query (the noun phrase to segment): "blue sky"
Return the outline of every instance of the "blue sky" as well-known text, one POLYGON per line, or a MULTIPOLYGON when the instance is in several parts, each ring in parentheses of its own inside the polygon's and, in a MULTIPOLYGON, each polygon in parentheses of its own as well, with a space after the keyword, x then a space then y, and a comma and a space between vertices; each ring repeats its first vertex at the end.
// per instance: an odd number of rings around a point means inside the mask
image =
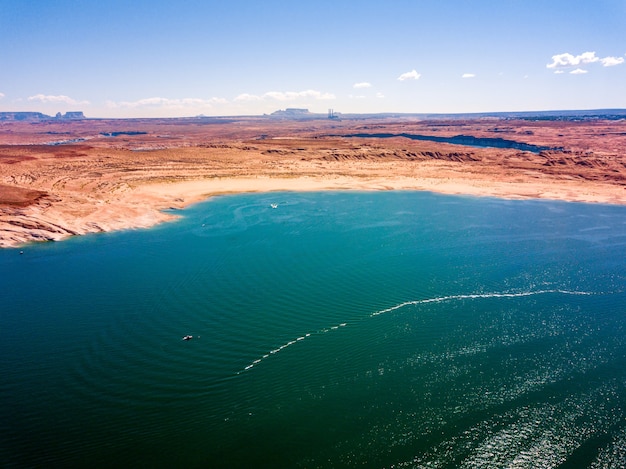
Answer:
POLYGON ((626 0, 389 0, 383 1, 175 0, 98 0, 0 0, 0 111, 39 111, 49 114, 81 109, 89 117, 174 117, 178 116, 263 114, 290 107, 304 107, 323 114, 330 108, 346 113, 400 112, 435 113, 612 108, 626 108, 626 0))

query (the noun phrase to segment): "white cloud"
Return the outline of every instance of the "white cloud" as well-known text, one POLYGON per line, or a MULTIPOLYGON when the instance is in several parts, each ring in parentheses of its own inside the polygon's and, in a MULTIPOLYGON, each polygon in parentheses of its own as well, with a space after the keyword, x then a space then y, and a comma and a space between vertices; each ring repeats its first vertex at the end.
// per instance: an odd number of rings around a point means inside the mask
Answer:
POLYGON ((553 73, 558 74, 562 74, 566 72, 563 70, 557 70, 553 73))
POLYGON ((618 65, 624 63, 624 58, 622 57, 614 57, 611 56, 600 59, 601 62, 604 67, 608 67, 618 65))
POLYGON ((4 93, 0 93, 0 99, 4 98, 5 96, 5 94, 4 93))
POLYGON ((568 72, 571 74, 576 74, 576 75, 580 74, 584 74, 588 73, 588 71, 583 69, 578 68, 568 72))
POLYGON ((555 69, 555 73, 561 73, 560 70, 571 68, 576 68, 571 73, 577 74, 588 73, 579 67, 582 65, 600 62, 605 67, 609 67, 619 65, 625 62, 624 57, 618 57, 608 56, 603 58, 596 56, 596 52, 585 52, 577 56, 567 53, 559 54, 552 56, 552 63, 547 64, 546 67, 550 69, 555 69))
POLYGON ((73 105, 84 105, 91 104, 87 101, 78 101, 74 99, 64 95, 48 95, 39 94, 32 96, 28 97, 28 101, 36 101, 44 103, 64 104, 73 105))
POLYGON ((234 98, 234 101, 240 102, 259 101, 262 99, 260 96, 252 95, 247 93, 243 93, 234 98))
POLYGON ((296 92, 289 91, 285 92, 273 91, 267 92, 262 95, 254 95, 246 93, 240 95, 235 98, 235 101, 243 102, 250 101, 260 101, 268 99, 271 99, 279 101, 293 101, 299 99, 330 100, 335 99, 335 95, 314 90, 307 90, 296 92))
POLYGON ((173 109, 181 110, 184 109, 194 109, 210 107, 216 104, 225 104, 229 102, 222 98, 212 98, 208 99, 194 98, 173 99, 160 97, 152 97, 150 98, 146 98, 135 101, 126 101, 118 102, 108 101, 106 105, 110 108, 150 108, 173 109))
POLYGON ((383 98, 385 97, 383 93, 379 92, 377 93, 376 94, 376 98, 383 98))
POLYGON ((464 73, 462 76, 462 78, 474 78, 476 75, 472 73, 464 73))
POLYGON ((403 81, 412 79, 413 80, 418 80, 421 76, 422 75, 415 70, 401 74, 398 78, 399 81, 403 81))
POLYGON ((368 88, 372 87, 371 83, 367 82, 358 82, 360 83, 355 83, 353 86, 353 88, 358 89, 368 88))
POLYGON ((558 68, 562 68, 575 67, 584 64, 597 62, 601 59, 595 55, 595 52, 585 52, 581 54, 576 56, 566 53, 554 55, 552 57, 553 62, 545 66, 551 69, 558 68))

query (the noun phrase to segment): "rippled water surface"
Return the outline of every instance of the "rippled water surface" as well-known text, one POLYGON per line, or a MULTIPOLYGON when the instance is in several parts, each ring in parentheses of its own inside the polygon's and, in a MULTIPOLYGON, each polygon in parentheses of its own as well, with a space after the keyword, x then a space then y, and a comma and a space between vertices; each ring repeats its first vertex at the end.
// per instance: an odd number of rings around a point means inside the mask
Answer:
POLYGON ((219 197, 181 212, 181 220, 148 230, 81 237, 67 241, 0 251, 0 467, 452 467, 475 468, 510 467, 624 467, 626 456, 626 208, 572 203, 463 198, 411 192, 278 193, 219 197))

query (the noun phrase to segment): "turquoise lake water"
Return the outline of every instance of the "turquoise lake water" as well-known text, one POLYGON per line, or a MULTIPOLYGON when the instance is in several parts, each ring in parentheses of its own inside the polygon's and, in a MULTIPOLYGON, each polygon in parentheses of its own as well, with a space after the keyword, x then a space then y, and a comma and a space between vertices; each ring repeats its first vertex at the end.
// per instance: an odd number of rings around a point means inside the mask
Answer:
POLYGON ((522 201, 446 196, 415 192, 328 192, 255 194, 218 197, 180 212, 181 220, 151 229, 80 237, 60 242, 0 251, 0 467, 222 467, 226 468, 435 467, 490 468, 497 467, 612 468, 626 465, 626 207, 542 201, 522 201))

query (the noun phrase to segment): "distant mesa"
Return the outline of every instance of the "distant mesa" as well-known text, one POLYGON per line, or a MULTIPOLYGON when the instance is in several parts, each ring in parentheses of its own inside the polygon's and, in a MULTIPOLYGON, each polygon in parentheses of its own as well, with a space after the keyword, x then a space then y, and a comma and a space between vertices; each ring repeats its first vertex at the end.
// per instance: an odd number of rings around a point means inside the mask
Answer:
POLYGON ((293 119, 294 118, 309 118, 313 115, 308 109, 302 108, 287 108, 284 110, 277 110, 271 114, 272 117, 285 118, 293 119))
POLYGON ((55 117, 56 119, 71 120, 85 119, 85 117, 82 111, 69 111, 64 114, 58 112, 55 117))
POLYGON ((270 118, 290 120, 322 119, 328 118, 331 119, 338 119, 340 115, 330 108, 328 115, 320 113, 311 113, 308 109, 302 108, 287 108, 283 110, 278 110, 274 112, 269 115, 270 118))
POLYGON ((59 112, 54 117, 38 112, 0 112, 0 121, 23 121, 32 122, 54 120, 79 120, 86 119, 82 111, 69 111, 63 114, 59 112))
POLYGON ((52 117, 46 115, 39 112, 0 112, 0 121, 35 121, 52 119, 52 117))

